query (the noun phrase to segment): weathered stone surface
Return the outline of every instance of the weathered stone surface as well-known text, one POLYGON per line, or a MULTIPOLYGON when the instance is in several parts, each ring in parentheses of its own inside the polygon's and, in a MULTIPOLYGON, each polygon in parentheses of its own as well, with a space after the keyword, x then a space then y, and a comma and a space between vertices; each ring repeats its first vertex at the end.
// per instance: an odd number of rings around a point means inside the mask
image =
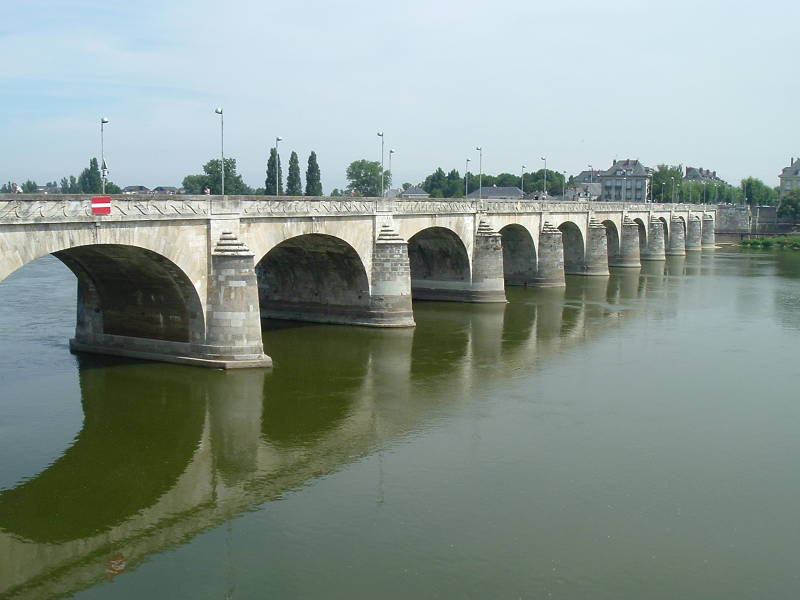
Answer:
POLYGON ((665 237, 665 225, 660 219, 653 217, 649 222, 649 229, 647 239, 647 250, 645 254, 641 255, 641 260, 656 261, 662 261, 666 260, 665 237))
POLYGON ((606 227, 593 218, 589 223, 585 265, 585 275, 592 275, 609 276, 609 271, 607 233, 606 227))
POLYGON ((618 260, 614 262, 613 266, 629 268, 637 268, 641 267, 640 256, 640 251, 641 247, 639 235, 639 224, 626 217, 623 222, 622 235, 620 246, 620 255, 618 260))
POLYGON ((688 251, 700 251, 702 248, 702 223, 700 215, 692 215, 689 220, 687 226, 686 249, 688 251))
POLYGON ((686 252, 686 240, 685 223, 683 219, 679 217, 673 217, 671 223, 668 248, 666 254, 670 256, 684 256, 686 252))
POLYGON ((539 248, 538 271, 534 282, 536 286, 545 287, 558 287, 565 286, 564 260, 562 238, 561 231, 546 222, 539 236, 539 248))

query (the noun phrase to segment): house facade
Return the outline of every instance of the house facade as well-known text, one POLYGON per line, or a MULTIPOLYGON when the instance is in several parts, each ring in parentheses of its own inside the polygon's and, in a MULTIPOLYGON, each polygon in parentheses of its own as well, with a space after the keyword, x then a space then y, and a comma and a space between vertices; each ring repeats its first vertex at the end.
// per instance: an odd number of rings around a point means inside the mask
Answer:
POLYGON ((599 199, 603 201, 615 201, 644 203, 648 201, 652 174, 652 170, 646 167, 637 159, 627 159, 623 160, 615 160, 608 170, 597 173, 597 178, 602 187, 602 192, 599 199))
POLYGON ((793 156, 790 161, 790 165, 784 168, 779 178, 779 197, 782 198, 794 189, 800 188, 800 158, 796 159, 793 156))

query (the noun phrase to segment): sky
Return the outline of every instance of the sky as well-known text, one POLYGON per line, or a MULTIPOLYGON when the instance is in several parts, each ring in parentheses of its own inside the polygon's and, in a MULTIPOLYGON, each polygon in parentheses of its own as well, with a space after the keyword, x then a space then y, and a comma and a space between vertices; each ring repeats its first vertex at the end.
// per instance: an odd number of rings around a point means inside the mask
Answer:
POLYGON ((105 154, 112 180, 119 185, 176 185, 220 153, 220 121, 213 108, 224 107, 225 156, 236 158, 239 172, 251 187, 264 186, 267 153, 278 135, 285 176, 290 151, 298 152, 303 175, 310 150, 317 152, 325 192, 346 186, 346 165, 357 159, 381 160, 379 131, 384 131, 386 164, 392 148, 394 183, 418 183, 436 168, 464 170, 466 158, 478 172, 478 145, 483 148, 483 173, 533 171, 543 166, 570 174, 589 168, 607 169, 614 159, 637 158, 647 165, 678 164, 709 168, 731 183, 752 175, 775 187, 781 168, 800 153, 797 113, 800 84, 796 63, 800 4, 788 1, 618 0, 608 3, 591 0, 459 0, 342 0, 125 0, 0 0, 0 133, 0 181, 47 181, 78 173, 100 152, 100 117, 106 117, 105 154))

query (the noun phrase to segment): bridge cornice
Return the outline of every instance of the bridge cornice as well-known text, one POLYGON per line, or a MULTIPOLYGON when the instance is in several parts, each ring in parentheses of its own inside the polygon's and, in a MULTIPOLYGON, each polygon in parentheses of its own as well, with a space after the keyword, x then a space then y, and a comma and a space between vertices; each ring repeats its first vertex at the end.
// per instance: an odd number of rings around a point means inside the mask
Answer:
POLYGON ((605 202, 544 202, 540 201, 439 199, 405 200, 374 198, 292 197, 257 196, 141 195, 112 195, 111 215, 96 216, 91 213, 91 195, 0 194, 0 224, 23 224, 63 222, 97 222, 209 219, 222 216, 248 218, 371 216, 382 214, 407 215, 473 215, 477 213, 499 214, 645 212, 708 212, 717 210, 717 205, 683 204, 640 204, 605 202))

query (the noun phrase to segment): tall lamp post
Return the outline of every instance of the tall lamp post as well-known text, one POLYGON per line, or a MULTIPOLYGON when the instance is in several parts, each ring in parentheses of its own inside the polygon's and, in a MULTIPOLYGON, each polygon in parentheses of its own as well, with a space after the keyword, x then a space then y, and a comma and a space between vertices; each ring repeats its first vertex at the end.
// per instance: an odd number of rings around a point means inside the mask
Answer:
POLYGON ((663 181, 661 182, 662 192, 660 196, 660 199, 663 204, 664 201, 665 189, 665 182, 663 181))
POLYGON ((566 177, 566 171, 562 171, 562 201, 565 197, 566 177))
POLYGON ((524 175, 526 167, 527 166, 523 164, 521 167, 521 183, 520 187, 522 192, 522 196, 524 199, 524 175))
POLYGON ((624 205, 625 201, 625 197, 627 184, 627 175, 623 177, 622 197, 622 202, 624 205))
POLYGON ((275 194, 277 198, 279 191, 279 184, 281 179, 280 172, 280 163, 278 149, 278 143, 284 139, 280 136, 275 137, 275 174, 276 178, 275 187, 275 194))
POLYGON ((542 157, 540 158, 544 163, 544 182, 543 197, 547 196, 546 178, 547 172, 547 168, 546 157, 542 157))
POLYGON ((223 107, 217 107, 214 112, 220 116, 221 138, 221 195, 225 195, 224 186, 224 179, 225 175, 224 170, 224 124, 223 107))
POLYGON ((465 198, 467 197, 468 193, 468 172, 469 164, 472 160, 470 158, 466 158, 465 169, 465 174, 464 178, 465 180, 465 198))
POLYGON ((394 149, 390 149, 389 154, 389 167, 388 171, 391 177, 392 173, 392 158, 395 151, 394 149))
POLYGON ((703 204, 707 203, 706 202, 706 183, 708 183, 704 180, 702 183, 703 183, 703 204))
POLYGON ((109 123, 109 119, 105 117, 101 117, 100 123, 101 125, 101 193, 105 196, 105 190, 108 170, 104 158, 104 125, 109 123))
POLYGON ((675 177, 673 176, 671 177, 672 183, 672 190, 671 195, 673 205, 675 202, 675 177))
POLYGON ((592 165, 590 163, 588 166, 590 169, 590 184, 594 183, 593 182, 593 172, 594 170, 592 165))
POLYGON ((376 133, 381 139, 381 196, 385 196, 384 189, 384 134, 382 130, 376 133))
POLYGON ((479 200, 482 199, 482 147, 479 146, 475 148, 479 153, 479 200))

